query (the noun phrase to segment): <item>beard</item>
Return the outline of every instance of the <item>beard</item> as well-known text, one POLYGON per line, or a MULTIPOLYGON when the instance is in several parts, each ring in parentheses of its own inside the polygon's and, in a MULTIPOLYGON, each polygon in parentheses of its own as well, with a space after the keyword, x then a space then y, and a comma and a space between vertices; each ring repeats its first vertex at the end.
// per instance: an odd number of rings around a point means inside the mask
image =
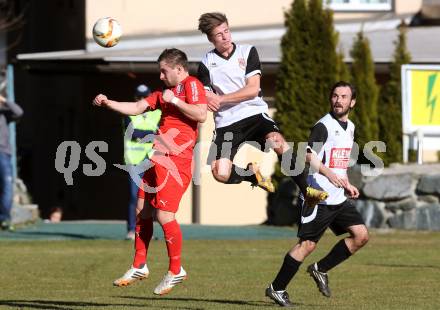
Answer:
POLYGON ((348 115, 349 111, 350 113, 350 108, 348 105, 348 107, 344 109, 344 108, 338 110, 337 111, 335 107, 332 108, 332 112, 334 115, 335 116, 339 118, 344 116, 348 115))

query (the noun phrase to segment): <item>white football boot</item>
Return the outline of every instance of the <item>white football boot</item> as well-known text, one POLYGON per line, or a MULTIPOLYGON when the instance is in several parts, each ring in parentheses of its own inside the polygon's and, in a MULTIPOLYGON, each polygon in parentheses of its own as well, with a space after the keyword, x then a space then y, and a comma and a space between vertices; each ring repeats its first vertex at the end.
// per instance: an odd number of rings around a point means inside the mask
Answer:
POLYGON ((141 268, 136 268, 132 266, 131 267, 121 278, 116 279, 113 283, 114 286, 122 287, 123 286, 127 286, 139 280, 141 280, 146 279, 149 275, 149 271, 146 264, 141 268))
POLYGON ((174 286, 182 282, 187 279, 187 274, 185 270, 184 270, 182 266, 179 274, 174 274, 169 271, 167 272, 162 280, 154 290, 154 294, 158 295, 162 295, 166 294, 170 292, 174 286))

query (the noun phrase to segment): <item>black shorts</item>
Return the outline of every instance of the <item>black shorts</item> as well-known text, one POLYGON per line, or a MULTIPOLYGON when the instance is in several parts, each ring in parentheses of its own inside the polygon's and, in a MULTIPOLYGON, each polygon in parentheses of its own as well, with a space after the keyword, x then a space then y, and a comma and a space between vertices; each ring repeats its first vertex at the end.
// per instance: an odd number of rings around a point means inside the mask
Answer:
POLYGON ((356 209, 353 203, 348 199, 337 205, 318 205, 313 208, 304 206, 302 199, 298 199, 298 205, 301 209, 301 216, 298 231, 298 237, 302 240, 311 240, 317 243, 325 231, 328 227, 333 231, 335 235, 340 235, 348 232, 347 228, 351 226, 365 224, 360 214, 356 209))
POLYGON ((245 143, 247 143, 263 151, 269 151, 270 149, 266 144, 266 135, 272 132, 280 132, 275 122, 265 113, 260 114, 254 115, 241 120, 228 126, 218 128, 214 131, 213 136, 212 143, 210 147, 208 158, 208 163, 221 158, 227 158, 232 161, 241 146, 245 143))

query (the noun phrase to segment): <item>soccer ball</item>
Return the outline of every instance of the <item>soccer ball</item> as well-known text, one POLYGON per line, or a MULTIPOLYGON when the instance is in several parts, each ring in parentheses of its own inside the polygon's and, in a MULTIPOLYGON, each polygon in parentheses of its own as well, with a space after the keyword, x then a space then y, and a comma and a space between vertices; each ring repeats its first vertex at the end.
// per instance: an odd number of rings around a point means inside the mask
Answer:
POLYGON ((94 25, 93 30, 93 37, 96 43, 103 47, 107 48, 115 46, 119 41, 122 34, 122 29, 120 25, 116 19, 109 17, 99 19, 94 25))

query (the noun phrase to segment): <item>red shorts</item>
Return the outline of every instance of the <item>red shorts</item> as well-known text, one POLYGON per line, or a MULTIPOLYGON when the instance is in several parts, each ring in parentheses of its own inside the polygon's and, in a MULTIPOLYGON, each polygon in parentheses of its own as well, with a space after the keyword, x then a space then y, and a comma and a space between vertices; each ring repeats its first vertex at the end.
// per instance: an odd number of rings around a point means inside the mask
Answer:
POLYGON ((138 198, 144 198, 155 208, 165 211, 176 213, 178 209, 180 201, 191 181, 192 177, 192 159, 184 159, 172 156, 163 156, 158 160, 153 156, 152 161, 154 162, 154 166, 147 170, 143 177, 143 188, 138 191, 138 198))

